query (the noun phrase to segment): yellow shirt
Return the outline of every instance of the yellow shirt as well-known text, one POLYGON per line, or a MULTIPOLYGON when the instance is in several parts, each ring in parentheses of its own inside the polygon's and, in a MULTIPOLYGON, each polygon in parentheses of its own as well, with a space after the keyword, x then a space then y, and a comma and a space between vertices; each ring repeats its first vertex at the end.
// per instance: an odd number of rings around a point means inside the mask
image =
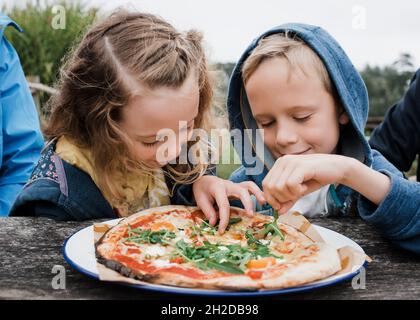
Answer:
MULTIPOLYGON (((124 217, 147 208, 168 205, 170 204, 169 191, 165 181, 163 170, 159 169, 149 175, 142 175, 133 174, 125 175, 119 175, 115 182, 122 186, 124 194, 124 202, 118 202, 114 199, 110 199, 102 192, 107 201, 117 210, 120 216, 124 217)), ((63 136, 58 139, 55 152, 65 161, 75 166, 89 175, 98 187, 98 180, 90 150, 78 147, 63 136)))

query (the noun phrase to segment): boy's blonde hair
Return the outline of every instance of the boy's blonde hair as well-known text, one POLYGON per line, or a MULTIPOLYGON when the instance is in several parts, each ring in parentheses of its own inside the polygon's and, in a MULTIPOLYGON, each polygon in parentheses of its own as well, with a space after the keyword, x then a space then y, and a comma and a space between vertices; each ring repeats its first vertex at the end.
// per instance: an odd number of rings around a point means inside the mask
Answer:
POLYGON ((244 63, 242 69, 242 77, 245 84, 258 67, 264 60, 275 57, 279 57, 285 59, 288 63, 291 71, 295 71, 298 70, 307 75, 307 69, 313 69, 328 92, 333 95, 336 102, 338 102, 335 88, 331 82, 328 72, 324 64, 317 54, 305 43, 300 39, 294 35, 287 32, 283 33, 273 34, 261 39, 244 63))
MULTIPOLYGON (((171 25, 162 19, 152 14, 136 13, 119 10, 103 21, 93 26, 85 35, 61 70, 60 80, 58 84, 58 94, 50 99, 51 114, 44 132, 47 139, 51 140, 57 137, 66 136, 79 147, 88 148, 92 153, 95 169, 99 178, 98 186, 108 199, 123 200, 123 186, 115 185, 116 178, 119 173, 139 172, 145 174, 150 174, 150 169, 132 158, 129 149, 130 141, 119 125, 122 109, 128 102, 133 93, 133 85, 143 85, 151 89, 161 87, 179 88, 191 72, 195 71, 199 84, 199 112, 195 122, 197 127, 209 131, 212 127, 211 113, 212 91, 205 54, 201 42, 201 34, 193 30, 183 33, 179 32, 171 25)), ((189 164, 167 165, 163 171, 177 183, 191 183, 205 172, 208 164, 202 163, 195 165, 189 164)), ((187 148, 197 148, 199 143, 189 142, 187 148)))

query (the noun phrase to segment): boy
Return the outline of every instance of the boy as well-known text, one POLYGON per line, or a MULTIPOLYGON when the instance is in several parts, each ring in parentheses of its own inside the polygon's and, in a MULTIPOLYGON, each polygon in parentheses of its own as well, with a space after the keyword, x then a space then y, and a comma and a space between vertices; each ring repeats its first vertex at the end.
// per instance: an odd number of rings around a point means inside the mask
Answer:
POLYGON ((363 132, 368 112, 368 100, 366 88, 360 76, 344 52, 334 39, 321 28, 302 24, 286 24, 270 30, 259 37, 249 46, 235 67, 229 86, 228 101, 229 117, 232 128, 239 129, 263 130, 264 154, 259 154, 253 138, 245 136, 245 142, 251 144, 258 160, 264 162, 264 171, 257 175, 249 175, 248 167, 256 165, 245 162, 246 154, 239 152, 244 165, 234 172, 230 179, 235 182, 254 181, 262 188, 268 204, 261 208, 269 214, 273 208, 282 213, 296 210, 307 216, 347 215, 357 210, 362 218, 373 225, 384 235, 404 248, 420 253, 420 186, 410 182, 377 151, 371 150, 363 132))

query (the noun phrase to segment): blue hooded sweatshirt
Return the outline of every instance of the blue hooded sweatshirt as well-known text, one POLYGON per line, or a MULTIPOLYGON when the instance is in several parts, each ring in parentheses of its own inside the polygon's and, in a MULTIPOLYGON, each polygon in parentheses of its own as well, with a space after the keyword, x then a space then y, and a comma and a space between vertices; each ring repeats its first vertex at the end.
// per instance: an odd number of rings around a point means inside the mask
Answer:
POLYGON ((33 169, 39 158, 44 142, 40 128, 38 116, 35 105, 21 66, 18 55, 11 44, 8 42, 3 33, 7 26, 11 25, 22 33, 22 29, 8 17, 0 13, 0 216, 7 216, 12 205, 17 195, 21 190, 29 178, 33 169))
MULTIPOLYGON (((387 175, 391 181, 391 187, 389 193, 378 206, 351 189, 343 185, 329 187, 326 201, 329 215, 346 215, 358 213, 360 217, 373 226, 384 236, 403 248, 420 254, 420 184, 406 180, 401 173, 377 151, 371 149, 364 135, 364 130, 368 114, 368 97, 366 87, 361 77, 341 47, 326 31, 319 27, 309 25, 292 23, 283 25, 270 29, 254 40, 244 52, 235 67, 230 80, 227 102, 231 129, 240 130, 244 139, 243 143, 239 148, 237 143, 233 143, 242 161, 242 166, 233 173, 229 179, 235 182, 254 181, 261 189, 263 179, 276 161, 266 146, 260 151, 256 146, 256 141, 262 138, 255 132, 257 126, 249 105, 244 88, 241 71, 244 62, 262 38, 274 34, 287 32, 296 36, 306 43, 322 60, 336 89, 342 104, 350 119, 350 123, 340 129, 340 138, 337 148, 339 154, 357 159, 368 166, 387 175), (262 173, 253 174, 251 169, 257 167, 262 168, 262 173), (249 151, 253 152, 251 162, 246 156, 249 151)), ((272 214, 273 209, 268 204, 261 207, 256 203, 256 210, 266 214, 272 214)))

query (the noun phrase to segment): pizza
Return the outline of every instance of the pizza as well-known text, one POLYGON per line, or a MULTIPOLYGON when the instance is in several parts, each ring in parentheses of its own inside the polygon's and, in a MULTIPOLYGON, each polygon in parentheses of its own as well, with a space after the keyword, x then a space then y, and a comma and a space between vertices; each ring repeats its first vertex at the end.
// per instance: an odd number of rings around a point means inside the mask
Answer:
POLYGON ((229 224, 223 236, 218 234, 217 226, 211 226, 200 209, 196 207, 178 206, 165 206, 142 211, 122 220, 103 235, 95 245, 97 261, 107 268, 117 271, 123 276, 150 283, 193 288, 234 290, 251 290, 293 287, 328 277, 341 269, 341 263, 337 250, 325 242, 316 242, 303 233, 287 224, 281 223, 274 217, 255 213, 253 217, 246 217, 243 209, 231 207, 229 224))

